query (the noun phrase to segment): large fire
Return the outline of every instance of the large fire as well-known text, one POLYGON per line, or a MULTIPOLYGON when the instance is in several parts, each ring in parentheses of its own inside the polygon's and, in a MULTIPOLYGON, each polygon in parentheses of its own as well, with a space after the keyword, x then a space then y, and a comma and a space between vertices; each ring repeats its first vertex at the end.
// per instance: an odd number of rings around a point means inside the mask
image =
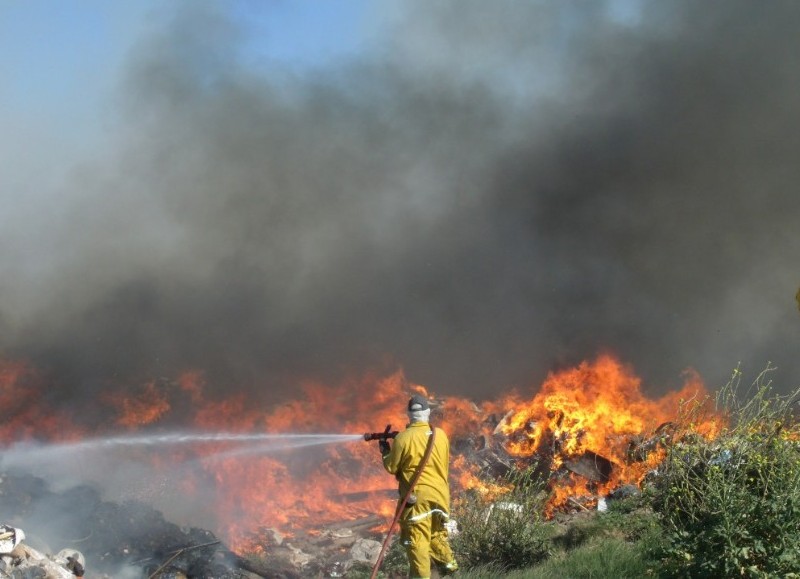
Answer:
MULTIPOLYGON (((34 371, 19 362, 0 362, 0 402, 5 410, 0 426, 1 439, 8 445, 26 439, 60 441, 127 432, 158 432, 178 410, 194 431, 241 433, 361 433, 382 430, 387 423, 401 429, 405 422, 403 406, 410 392, 422 392, 434 400, 434 420, 450 435, 453 452, 451 484, 455 495, 468 488, 495 494, 503 493, 503 480, 491 480, 472 459, 474 449, 494 444, 520 465, 541 462, 553 473, 550 511, 563 507, 572 497, 598 497, 625 483, 637 484, 662 458, 663 448, 653 442, 670 431, 682 401, 706 399, 705 389, 697 374, 687 373, 684 388, 657 399, 646 397, 633 370, 606 354, 574 368, 552 373, 531 394, 517 391, 479 405, 457 396, 438 399, 419 385, 409 383, 401 371, 383 377, 368 375, 332 386, 309 382, 299 385, 294 399, 267 410, 255 406, 242 392, 220 400, 206 397, 202 373, 190 371, 173 381, 151 382, 121 396, 108 396, 100 400, 112 418, 95 432, 76 427, 68 417, 45 408, 41 393, 45 387, 34 371)), ((396 494, 394 480, 382 470, 376 445, 353 441, 325 446, 241 453, 232 452, 229 443, 221 442, 175 451, 171 464, 197 457, 181 482, 181 492, 191 494, 200 482, 214 485, 212 505, 220 534, 238 551, 255 551, 266 528, 286 534, 313 533, 327 526, 380 514, 388 521, 393 512, 396 494)), ((721 423, 712 416, 695 426, 702 435, 713 436, 721 423)))

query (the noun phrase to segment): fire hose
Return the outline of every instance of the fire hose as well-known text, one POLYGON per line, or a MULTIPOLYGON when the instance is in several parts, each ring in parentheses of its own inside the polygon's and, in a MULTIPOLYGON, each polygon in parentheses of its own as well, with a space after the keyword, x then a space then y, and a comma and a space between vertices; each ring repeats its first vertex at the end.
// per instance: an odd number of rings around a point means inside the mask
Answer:
MULTIPOLYGON (((409 483, 409 487, 405 495, 399 503, 394 516, 382 545, 381 549, 371 574, 370 579, 376 579, 380 567, 394 530, 395 525, 397 524, 419 478, 432 452, 435 438, 435 428, 431 425, 431 435, 427 445, 425 453, 412 478, 409 483)), ((398 432, 390 432, 390 424, 383 433, 364 434, 365 440, 382 439, 394 438, 398 432)))

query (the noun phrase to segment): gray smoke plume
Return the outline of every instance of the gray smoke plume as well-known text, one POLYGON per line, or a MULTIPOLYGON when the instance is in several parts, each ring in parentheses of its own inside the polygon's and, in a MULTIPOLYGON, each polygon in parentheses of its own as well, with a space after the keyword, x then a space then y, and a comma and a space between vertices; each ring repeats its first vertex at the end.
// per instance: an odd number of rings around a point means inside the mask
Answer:
POLYGON ((7 355, 29 357, 57 378, 65 400, 112 384, 199 368, 218 389, 256 388, 273 399, 287 394, 299 377, 329 378, 366 368, 402 365, 410 379, 441 393, 487 398, 509 385, 537 385, 546 372, 610 350, 634 366, 649 385, 674 386, 685 368, 695 367, 713 388, 723 383, 739 360, 751 374, 773 360, 788 387, 800 382, 800 318, 794 296, 800 282, 800 107, 800 34, 800 4, 792 1, 704 3, 685 1, 629 3, 405 2, 385 5, 374 26, 382 32, 364 56, 303 71, 241 57, 247 29, 209 7, 182 10, 137 47, 122 78, 115 141, 101 158, 86 161, 64 184, 59 210, 30 224, 41 233, 18 235, 0 262, 17 277, 0 306, 1 348, 7 355))

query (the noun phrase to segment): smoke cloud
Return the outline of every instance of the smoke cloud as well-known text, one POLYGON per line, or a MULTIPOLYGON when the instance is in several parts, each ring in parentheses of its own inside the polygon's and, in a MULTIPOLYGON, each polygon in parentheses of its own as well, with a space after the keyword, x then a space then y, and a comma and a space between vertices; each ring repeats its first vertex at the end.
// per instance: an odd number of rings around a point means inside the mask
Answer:
POLYGON ((794 296, 800 281, 800 207, 796 189, 800 179, 800 67, 800 4, 790 1, 705 3, 686 1, 640 3, 402 3, 387 5, 373 23, 380 36, 361 57, 304 70, 243 58, 247 28, 210 7, 182 9, 136 47, 121 78, 113 142, 58 184, 59 198, 50 209, 6 230, 0 263, 9 274, 0 308, 0 347, 6 355, 27 357, 59 379, 57 398, 74 399, 112 384, 199 368, 219 391, 249 387, 274 400, 287 395, 299 377, 332 378, 367 368, 401 365, 410 379, 440 393, 485 398, 508 386, 537 384, 548 371, 610 350, 635 367, 649 385, 672 386, 686 367, 695 367, 712 387, 722 384, 739 361, 753 375, 771 360, 786 387, 798 385, 800 322, 794 296))

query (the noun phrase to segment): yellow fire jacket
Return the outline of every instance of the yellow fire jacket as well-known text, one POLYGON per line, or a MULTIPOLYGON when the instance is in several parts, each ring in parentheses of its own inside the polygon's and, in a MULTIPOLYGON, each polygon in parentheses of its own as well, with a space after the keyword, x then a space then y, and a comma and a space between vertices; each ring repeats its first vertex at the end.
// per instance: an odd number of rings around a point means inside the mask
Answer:
MULTIPOLYGON (((389 453, 383 457, 384 468, 398 479, 400 499, 404 497, 408 490, 410 482, 424 456, 432 428, 429 423, 416 422, 408 425, 406 429, 397 435, 389 453)), ((450 502, 449 481, 449 441, 445 432, 437 427, 433 450, 415 486, 414 491, 418 498, 436 504, 449 515, 450 502)))

